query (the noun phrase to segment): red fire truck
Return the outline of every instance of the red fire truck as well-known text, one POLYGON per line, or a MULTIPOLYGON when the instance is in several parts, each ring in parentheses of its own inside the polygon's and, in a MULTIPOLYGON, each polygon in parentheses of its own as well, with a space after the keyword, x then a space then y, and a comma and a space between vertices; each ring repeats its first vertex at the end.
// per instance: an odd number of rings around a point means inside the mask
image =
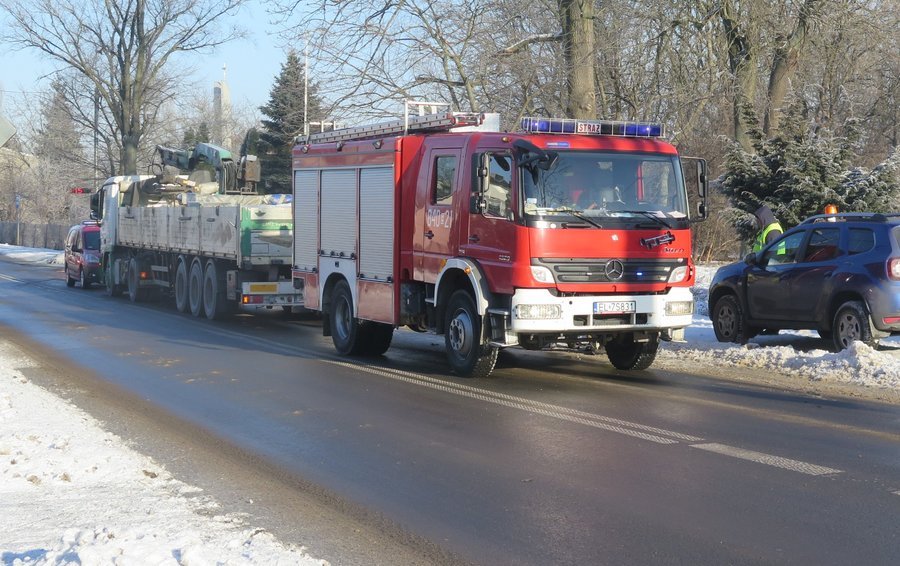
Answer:
POLYGON ((691 256, 691 222, 706 217, 706 164, 697 158, 689 168, 670 143, 661 140, 661 126, 644 123, 525 118, 520 132, 483 131, 483 115, 445 111, 378 124, 302 136, 293 150, 294 246, 293 287, 303 294, 305 307, 323 313, 323 329, 341 355, 380 355, 389 348, 395 328, 403 326, 444 335, 448 365, 459 376, 484 377, 492 372, 500 348, 518 345, 524 348, 604 349, 611 363, 618 369, 646 369, 654 360, 660 340, 681 339, 692 318, 695 271, 691 256), (691 177, 697 192, 697 210, 690 212, 685 177, 691 177))

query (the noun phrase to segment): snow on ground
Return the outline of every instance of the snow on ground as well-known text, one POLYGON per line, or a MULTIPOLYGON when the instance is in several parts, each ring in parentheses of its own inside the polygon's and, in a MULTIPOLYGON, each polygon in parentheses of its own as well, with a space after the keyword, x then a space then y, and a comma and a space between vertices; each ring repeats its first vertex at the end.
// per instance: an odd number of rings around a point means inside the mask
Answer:
MULTIPOLYGON (((104 431, 90 416, 25 379, 21 370, 32 363, 11 345, 0 343, 0 563, 5 564, 193 564, 327 564, 306 555, 303 548, 286 547, 267 533, 245 524, 240 516, 215 516, 215 502, 197 496, 197 489, 180 482, 148 458, 128 449, 121 439, 104 431)), ((803 388, 810 383, 831 383, 892 392, 900 392, 900 361, 891 351, 875 350, 860 343, 842 353, 831 353, 813 332, 783 332, 776 336, 763 336, 744 346, 717 343, 706 309, 706 291, 716 266, 700 266, 694 293, 698 310, 682 344, 664 343, 657 363, 714 371, 722 367, 763 369, 779 377, 781 385, 803 388)), ((0 254, 19 261, 62 265, 62 252, 0 245, 0 254)), ((900 351, 900 342, 890 338, 887 343, 900 351)))
POLYGON ((781 385, 799 387, 812 383, 842 386, 848 385, 873 390, 882 390, 892 394, 900 391, 900 339, 892 336, 883 340, 878 351, 857 341, 851 348, 838 353, 830 352, 830 342, 820 339, 815 331, 782 331, 777 335, 756 337, 747 345, 724 344, 717 341, 708 314, 707 301, 709 284, 718 266, 701 264, 693 291, 697 310, 691 326, 687 329, 684 344, 665 343, 657 359, 661 361, 677 361, 681 364, 689 363, 708 368, 727 367, 764 369, 779 377, 781 385))
MULTIPOLYGON (((242 516, 217 515, 215 502, 203 496, 200 490, 178 481, 154 461, 128 448, 120 438, 104 431, 99 423, 76 407, 28 381, 22 373, 35 364, 9 343, 0 342, 0 565, 85 564, 175 565, 258 564, 324 565, 328 562, 309 557, 303 549, 284 545, 267 532, 246 524, 242 516)), ((26 261, 61 263, 61 253, 0 246, 0 254, 26 261)))

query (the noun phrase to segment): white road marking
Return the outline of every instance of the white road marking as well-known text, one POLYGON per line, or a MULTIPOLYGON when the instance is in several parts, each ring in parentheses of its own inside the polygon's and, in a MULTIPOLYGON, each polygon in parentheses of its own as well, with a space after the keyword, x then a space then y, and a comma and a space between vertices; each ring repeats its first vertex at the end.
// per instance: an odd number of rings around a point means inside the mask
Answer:
POLYGON ((661 444, 677 444, 679 440, 694 442, 704 439, 685 434, 559 406, 501 393, 488 391, 461 384, 452 383, 422 375, 408 372, 340 361, 332 361, 331 363, 356 370, 360 370, 392 379, 508 407, 515 408, 555 418, 646 440, 661 444))
POLYGON ((693 444, 691 447, 729 456, 785 469, 814 476, 843 473, 843 471, 809 463, 777 456, 716 443, 708 443, 706 444, 693 444))
MULTIPOLYGON (((315 360, 404 382, 530 412, 666 445, 677 444, 681 441, 692 443, 701 442, 703 438, 668 430, 514 396, 438 379, 412 372, 344 361, 336 357, 331 359, 311 350, 259 340, 231 331, 209 327, 209 331, 231 335, 244 341, 257 342, 271 348, 281 349, 287 354, 315 360)), ((791 459, 716 443, 688 444, 703 450, 810 475, 823 475, 844 473, 839 470, 791 459)), ((900 495, 899 489, 895 494, 900 495)))

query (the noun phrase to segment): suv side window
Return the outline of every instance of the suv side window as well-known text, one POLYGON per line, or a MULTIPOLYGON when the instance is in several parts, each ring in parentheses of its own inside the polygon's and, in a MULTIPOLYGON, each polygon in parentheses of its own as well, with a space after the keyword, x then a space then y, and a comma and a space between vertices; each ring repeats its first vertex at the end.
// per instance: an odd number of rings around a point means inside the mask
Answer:
POLYGON ((759 263, 764 267, 784 264, 795 263, 798 251, 807 233, 805 230, 791 233, 772 243, 765 251, 761 262, 759 263))
POLYGON ((874 234, 871 229, 861 228, 851 228, 849 232, 848 254, 852 255, 865 252, 874 248, 875 242, 874 234))
POLYGON ((840 232, 839 228, 817 228, 812 230, 804 255, 803 262, 814 262, 825 261, 837 257, 840 252, 839 246, 840 238, 840 232))

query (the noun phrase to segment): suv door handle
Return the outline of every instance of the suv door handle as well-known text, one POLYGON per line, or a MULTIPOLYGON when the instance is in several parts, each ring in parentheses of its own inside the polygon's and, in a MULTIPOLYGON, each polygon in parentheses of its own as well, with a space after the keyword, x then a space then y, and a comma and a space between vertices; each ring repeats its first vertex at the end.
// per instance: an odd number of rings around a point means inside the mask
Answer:
POLYGON ((428 231, 424 233, 424 236, 429 239, 431 239, 435 236, 434 235, 433 231, 429 230, 428 231))

